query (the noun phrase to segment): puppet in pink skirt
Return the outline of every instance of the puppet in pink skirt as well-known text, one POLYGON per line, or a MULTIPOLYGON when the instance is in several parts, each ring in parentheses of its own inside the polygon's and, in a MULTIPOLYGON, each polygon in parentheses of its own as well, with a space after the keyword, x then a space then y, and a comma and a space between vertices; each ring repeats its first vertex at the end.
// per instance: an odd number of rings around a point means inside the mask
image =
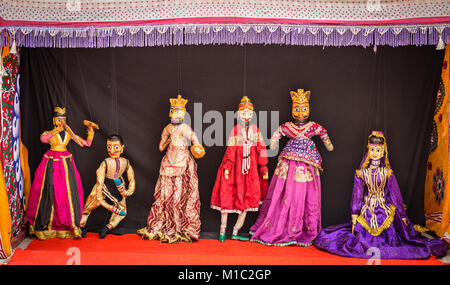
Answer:
POLYGON ((66 112, 65 108, 55 107, 53 120, 54 128, 50 131, 45 131, 40 138, 42 142, 50 144, 50 149, 45 153, 41 162, 35 172, 26 212, 26 218, 30 225, 30 234, 34 235, 39 239, 43 240, 56 237, 61 238, 76 238, 81 237, 80 221, 83 208, 83 191, 80 176, 71 153, 67 151, 67 145, 72 139, 81 147, 90 147, 94 136, 94 132, 93 127, 98 128, 97 124, 87 121, 83 121, 89 131, 86 141, 75 134, 66 123, 66 112))

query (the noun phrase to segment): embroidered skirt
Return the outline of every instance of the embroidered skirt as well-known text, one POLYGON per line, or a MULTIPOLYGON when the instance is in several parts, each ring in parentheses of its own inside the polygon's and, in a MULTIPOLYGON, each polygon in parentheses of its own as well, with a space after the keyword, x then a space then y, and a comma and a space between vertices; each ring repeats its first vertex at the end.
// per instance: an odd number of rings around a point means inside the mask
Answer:
POLYGON ((147 221, 147 227, 138 230, 138 234, 142 235, 143 238, 147 238, 151 240, 156 239, 162 242, 174 243, 182 241, 191 243, 192 239, 198 240, 200 233, 200 203, 198 185, 197 166, 192 156, 188 156, 188 161, 186 170, 182 175, 172 176, 160 175, 157 182, 154 195, 154 202, 151 208, 147 221))

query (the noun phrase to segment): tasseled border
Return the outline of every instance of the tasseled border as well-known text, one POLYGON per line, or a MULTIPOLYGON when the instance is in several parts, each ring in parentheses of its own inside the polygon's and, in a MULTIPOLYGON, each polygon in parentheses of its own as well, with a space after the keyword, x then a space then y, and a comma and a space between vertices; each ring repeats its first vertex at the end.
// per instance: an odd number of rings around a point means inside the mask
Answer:
POLYGON ((232 45, 255 44, 276 44, 310 46, 361 46, 366 47, 373 46, 375 52, 378 45, 400 46, 415 45, 435 45, 440 50, 446 43, 450 43, 450 25, 445 23, 431 25, 379 26, 340 26, 272 24, 185 24, 150 26, 94 27, 5 27, 0 30, 0 46, 12 45, 14 40, 17 46, 28 47, 76 48, 140 47, 153 46, 231 44, 232 45), (6 33, 10 33, 10 37, 6 37, 6 33))

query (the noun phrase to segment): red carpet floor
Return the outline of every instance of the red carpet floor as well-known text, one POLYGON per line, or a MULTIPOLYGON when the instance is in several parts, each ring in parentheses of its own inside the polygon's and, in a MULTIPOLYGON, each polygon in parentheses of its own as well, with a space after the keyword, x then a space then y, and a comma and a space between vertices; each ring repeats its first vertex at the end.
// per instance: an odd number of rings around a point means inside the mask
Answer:
MULTIPOLYGON (((100 239, 97 233, 89 233, 85 239, 52 239, 44 241, 34 239, 25 250, 17 249, 14 254, 9 264, 14 265, 64 265, 73 260, 74 252, 79 252, 80 265, 145 265, 149 264, 168 265, 363 265, 367 264, 367 260, 339 257, 320 250, 314 247, 268 247, 256 243, 228 240, 222 244, 217 240, 204 239, 191 243, 168 244, 157 241, 144 240, 136 234, 129 234, 120 236, 109 235, 104 239, 100 239)), ((433 257, 427 260, 381 260, 381 265, 438 265, 443 263, 433 257)))

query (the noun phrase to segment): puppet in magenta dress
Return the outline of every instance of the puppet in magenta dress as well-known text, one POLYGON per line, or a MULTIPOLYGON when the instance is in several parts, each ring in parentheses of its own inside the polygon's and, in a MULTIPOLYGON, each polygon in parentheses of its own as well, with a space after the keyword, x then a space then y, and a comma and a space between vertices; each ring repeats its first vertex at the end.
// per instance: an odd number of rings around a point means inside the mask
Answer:
POLYGON ((360 258, 371 258, 373 254, 371 249, 379 249, 380 259, 425 259, 433 255, 440 258, 447 253, 447 245, 442 239, 426 239, 408 219, 398 183, 389 163, 386 140, 382 132, 374 131, 369 137, 368 150, 363 159, 360 166, 355 175, 351 205, 352 220, 345 224, 333 226, 323 229, 313 244, 319 248, 340 256, 360 258))
POLYGON ((226 152, 219 168, 212 194, 211 201, 211 208, 221 211, 221 223, 219 237, 220 242, 225 241, 225 234, 227 223, 228 213, 236 213, 239 215, 233 230, 232 239, 247 241, 250 238, 238 235, 238 232, 243 225, 248 211, 258 211, 261 201, 265 196, 267 191, 268 183, 267 153, 265 144, 261 133, 255 124, 250 124, 253 114, 253 105, 248 97, 244 96, 240 101, 238 115, 239 123, 232 130, 228 140, 226 152))
POLYGON ((67 151, 67 145, 72 139, 81 147, 90 147, 94 136, 94 127, 98 128, 97 124, 87 121, 83 121, 88 130, 88 135, 86 140, 76 135, 66 123, 66 112, 65 108, 55 107, 53 121, 54 129, 50 131, 45 131, 40 138, 42 142, 50 144, 50 149, 45 153, 41 162, 35 172, 26 213, 26 218, 30 225, 30 234, 34 235, 39 239, 43 240, 55 237, 62 238, 76 238, 81 237, 80 221, 83 208, 83 191, 80 176, 71 153, 67 151))
POLYGON ((309 120, 309 104, 310 92, 300 89, 296 92, 291 91, 293 122, 287 122, 280 126, 272 136, 270 148, 274 149, 278 147, 278 142, 282 136, 286 136, 290 139, 278 157, 278 163, 273 176, 266 196, 261 207, 260 212, 255 224, 250 229, 251 241, 271 246, 285 246, 289 245, 310 246, 321 229, 321 187, 319 170, 321 170, 321 157, 312 139, 317 134, 330 152, 334 149, 326 131, 321 125, 309 120))

